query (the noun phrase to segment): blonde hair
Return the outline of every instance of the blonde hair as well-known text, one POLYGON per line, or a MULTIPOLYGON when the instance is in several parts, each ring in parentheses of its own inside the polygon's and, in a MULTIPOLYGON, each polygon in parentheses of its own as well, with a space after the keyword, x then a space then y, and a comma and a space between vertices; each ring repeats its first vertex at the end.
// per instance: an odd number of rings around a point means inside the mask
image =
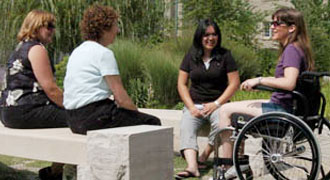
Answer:
POLYGON ((54 25, 55 21, 55 16, 51 13, 45 11, 39 10, 33 10, 29 12, 25 18, 22 24, 19 32, 17 36, 17 40, 20 41, 32 39, 37 39, 38 31, 41 27, 49 26, 47 25, 53 23, 54 25))
POLYGON ((292 8, 283 8, 278 10, 272 15, 272 19, 276 18, 281 21, 285 22, 288 26, 292 25, 296 25, 296 30, 292 33, 289 36, 288 41, 284 44, 280 44, 280 53, 282 54, 286 46, 291 43, 295 43, 301 48, 305 55, 306 61, 307 66, 308 66, 307 70, 313 70, 314 68, 314 63, 312 51, 310 43, 310 39, 309 39, 305 22, 303 16, 303 14, 297 10, 292 8))

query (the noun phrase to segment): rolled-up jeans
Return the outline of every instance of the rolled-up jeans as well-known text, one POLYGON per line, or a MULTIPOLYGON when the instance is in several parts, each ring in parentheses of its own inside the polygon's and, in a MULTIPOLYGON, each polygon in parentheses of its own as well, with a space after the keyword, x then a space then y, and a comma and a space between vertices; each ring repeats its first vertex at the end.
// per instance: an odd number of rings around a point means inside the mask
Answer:
POLYGON ((211 115, 205 117, 199 118, 197 118, 191 115, 190 111, 185 107, 184 106, 180 130, 180 149, 181 153, 182 153, 184 149, 193 149, 197 151, 198 152, 197 135, 199 130, 204 123, 210 123, 210 132, 208 136, 208 143, 212 146, 214 145, 214 141, 216 133, 219 127, 219 116, 220 108, 216 109, 211 115))

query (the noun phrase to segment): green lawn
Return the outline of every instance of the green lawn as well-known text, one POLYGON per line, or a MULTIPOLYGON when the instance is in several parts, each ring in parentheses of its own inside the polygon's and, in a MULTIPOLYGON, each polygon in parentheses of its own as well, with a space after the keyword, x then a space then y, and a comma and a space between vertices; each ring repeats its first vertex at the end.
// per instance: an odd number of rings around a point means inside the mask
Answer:
MULTIPOLYGON (((40 168, 48 166, 52 163, 46 162, 42 161, 32 160, 21 158, 12 157, 8 156, 0 155, 0 180, 37 180, 37 170, 40 168), (17 166, 18 164, 19 168, 12 168, 13 166, 17 166)), ((174 173, 176 173, 182 171, 186 167, 186 163, 183 158, 177 155, 175 155, 174 162, 174 173)), ((201 171, 202 176, 207 176, 211 177, 212 175, 212 162, 208 161, 209 168, 206 170, 201 171)), ((190 180, 197 180, 200 178, 190 178, 190 180)))
POLYGON ((35 168, 28 168, 26 165, 33 161, 31 160, 7 156, 0 155, 0 180, 36 180, 37 175, 36 171, 36 165, 35 168))
MULTIPOLYGON (((174 174, 178 173, 179 172, 184 170, 186 166, 186 164, 185 160, 181 157, 177 155, 175 155, 174 162, 174 174)), ((202 177, 203 176, 212 177, 213 170, 211 169, 213 169, 211 160, 207 161, 207 165, 210 167, 205 170, 201 170, 200 172, 202 177)), ((199 178, 191 178, 188 180, 199 180, 199 178)))
POLYGON ((52 165, 51 164, 50 162, 39 161, 22 158, 12 157, 8 156, 0 155, 0 180, 38 180, 38 170, 41 168, 52 165))

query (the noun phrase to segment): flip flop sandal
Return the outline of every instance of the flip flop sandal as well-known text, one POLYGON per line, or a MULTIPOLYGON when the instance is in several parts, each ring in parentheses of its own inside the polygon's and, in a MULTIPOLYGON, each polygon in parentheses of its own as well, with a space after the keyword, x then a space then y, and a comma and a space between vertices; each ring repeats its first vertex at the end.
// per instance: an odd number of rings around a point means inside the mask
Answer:
POLYGON ((184 179, 192 177, 198 177, 196 176, 191 172, 187 170, 185 170, 180 173, 183 173, 184 172, 188 174, 180 174, 182 175, 177 174, 175 175, 175 179, 178 180, 184 179))

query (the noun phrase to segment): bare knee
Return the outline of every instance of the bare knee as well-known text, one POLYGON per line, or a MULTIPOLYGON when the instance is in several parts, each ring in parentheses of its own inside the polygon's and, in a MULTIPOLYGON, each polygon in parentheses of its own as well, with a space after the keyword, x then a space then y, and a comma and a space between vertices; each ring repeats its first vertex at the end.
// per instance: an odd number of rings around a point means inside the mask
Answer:
POLYGON ((227 127, 231 125, 231 122, 230 117, 233 112, 231 112, 231 109, 229 105, 228 104, 224 104, 220 109, 220 113, 219 111, 220 115, 219 126, 221 128, 227 127))

